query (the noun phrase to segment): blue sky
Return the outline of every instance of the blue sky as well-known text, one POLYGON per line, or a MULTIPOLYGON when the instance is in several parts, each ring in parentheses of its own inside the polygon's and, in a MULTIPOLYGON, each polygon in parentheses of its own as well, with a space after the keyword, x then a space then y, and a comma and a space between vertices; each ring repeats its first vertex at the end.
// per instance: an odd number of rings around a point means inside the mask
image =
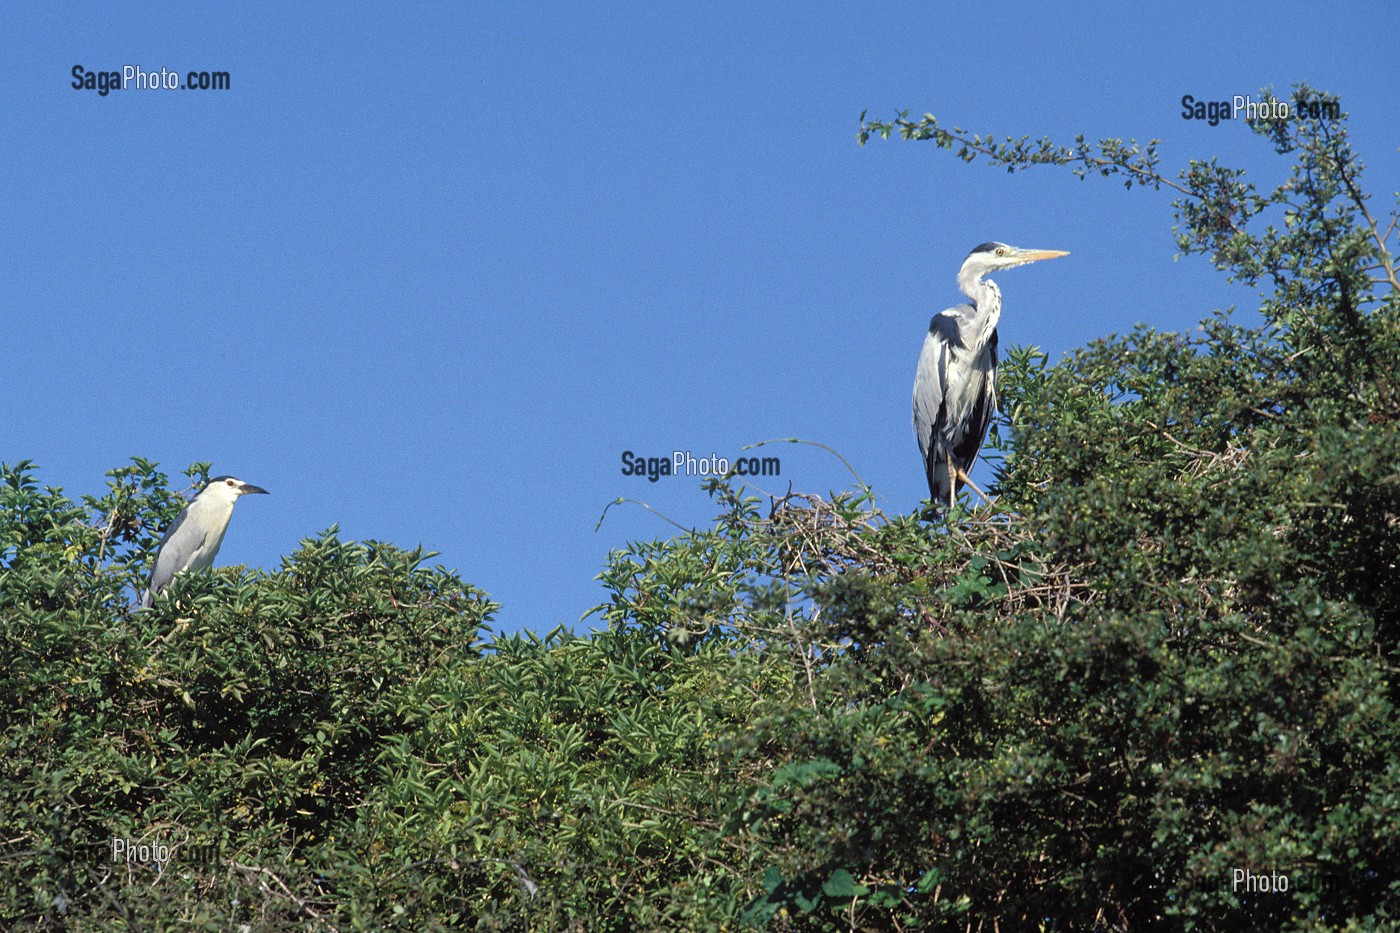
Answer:
MULTIPOLYGON (((914 364, 929 315, 960 300, 952 276, 969 248, 987 239, 1072 251, 1070 258, 1003 274, 1002 341, 1063 352, 1139 322, 1182 331, 1216 308, 1258 304, 1196 257, 1174 262, 1169 196, 1048 170, 1010 175, 914 143, 855 144, 858 114, 912 109, 985 134, 1161 138, 1164 169, 1215 156, 1274 183, 1288 170, 1240 121, 1212 126, 1180 118, 1182 94, 1212 99, 1305 81, 1339 95, 1380 208, 1400 185, 1394 52, 1400 9, 1391 5, 1215 4, 1194 13, 1071 2, 1043 10, 1017 4, 393 5, 111 5, 86 15, 35 3, 0 11, 4 275, 0 460, 37 460, 41 480, 76 495, 103 489, 103 473, 139 454, 174 474, 198 459, 274 492, 240 504, 219 560, 272 569, 305 538, 337 523, 346 537, 424 546, 502 603, 500 630, 571 625, 604 596, 595 579, 610 549, 675 531, 641 507, 614 508, 596 533, 598 514, 618 495, 641 499, 685 525, 706 524, 716 511, 696 479, 623 477, 621 452, 735 456, 744 444, 800 436, 841 450, 892 511, 910 511, 926 493, 908 410, 914 364), (72 67, 229 71, 231 90, 89 92, 71 88, 72 67)), ((822 493, 851 485, 845 467, 819 449, 782 445, 782 476, 756 486, 822 493)))

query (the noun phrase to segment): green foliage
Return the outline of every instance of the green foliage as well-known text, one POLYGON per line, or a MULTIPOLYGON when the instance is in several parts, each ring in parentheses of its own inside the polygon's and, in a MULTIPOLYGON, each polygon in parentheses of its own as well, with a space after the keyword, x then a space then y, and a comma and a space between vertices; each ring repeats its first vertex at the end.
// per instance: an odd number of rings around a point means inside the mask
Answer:
POLYGON ((1400 923, 1400 740, 1395 582, 1400 576, 1400 412, 1392 382, 1400 360, 1400 300, 1386 228, 1373 218, 1340 120, 1259 123, 1257 132, 1297 166, 1287 183, 1262 195, 1237 170, 1194 162, 1174 181, 1159 174, 1154 144, 998 142, 943 129, 930 117, 864 124, 862 135, 899 133, 1013 170, 1044 163, 1177 192, 1178 245, 1264 292, 1258 328, 1215 314, 1190 336, 1139 330, 1097 341, 1054 364, 1032 347, 1007 352, 995 507, 951 510, 933 521, 881 514, 870 492, 762 501, 721 480, 708 484, 720 512, 712 527, 614 552, 602 572, 601 633, 478 639, 495 606, 419 551, 339 540, 334 529, 307 541, 272 574, 229 568, 180 578, 149 612, 131 610, 160 531, 182 504, 150 462, 112 471, 109 494, 77 503, 37 483, 31 463, 0 468, 0 626, 7 662, 0 674, 0 923, 32 928, 707 929, 1375 929, 1400 923), (114 837, 175 846, 165 871, 111 858, 114 837), (1238 890, 1240 872, 1289 878, 1286 893, 1238 890))
POLYGON ((424 553, 341 542, 332 531, 306 542, 272 575, 231 571, 181 577, 151 611, 132 612, 126 601, 145 582, 143 561, 180 505, 152 464, 139 461, 111 473, 110 494, 78 506, 55 489, 39 489, 27 462, 0 471, 0 639, 8 647, 0 687, 6 725, 0 752, 0 828, 5 844, 0 920, 59 927, 71 916, 96 925, 182 923, 220 927, 237 920, 313 918, 305 898, 276 896, 283 877, 310 885, 315 844, 354 814, 374 780, 374 762, 385 736, 404 730, 401 697, 437 668, 479 656, 476 633, 494 606, 444 570, 421 567, 424 553), (112 860, 113 839, 157 842, 178 848, 167 873, 112 860), (198 864, 182 864, 179 848, 217 854, 198 864))
POLYGON ((750 721, 767 679, 761 656, 734 653, 721 638, 687 653, 615 630, 584 640, 557 632, 545 640, 522 635, 496 641, 493 654, 472 665, 429 679, 404 700, 404 714, 422 719, 419 728, 379 757, 384 783, 366 802, 351 832, 371 855, 365 865, 371 873, 409 872, 415 897, 402 905, 417 918, 449 916, 492 928, 619 930, 711 928, 715 917, 735 917, 749 899, 744 870, 748 857, 725 831, 742 799, 735 785, 735 770, 719 739, 735 724, 750 721))
POLYGON ((1394 873, 1400 824, 1400 739, 1395 722, 1397 618, 1392 593, 1400 550, 1400 416, 1391 382, 1400 354, 1395 267, 1380 225, 1371 217, 1341 122, 1297 120, 1255 127, 1298 163, 1288 183, 1259 196, 1240 172, 1194 163, 1176 183, 1158 175, 1155 145, 1003 142, 945 130, 929 117, 865 124, 861 134, 897 132, 1011 169, 1052 163, 1177 191, 1178 242, 1249 284, 1269 284, 1260 328, 1243 328, 1217 315, 1194 338, 1145 330, 1096 342, 1053 367, 1035 350, 1012 350, 1002 373, 1007 419, 995 512, 944 529, 967 546, 936 557, 922 612, 936 639, 902 629, 912 589, 882 573, 859 600, 832 600, 822 623, 837 629, 877 618, 885 639, 856 663, 823 669, 808 709, 795 705, 776 728, 791 762, 821 762, 820 779, 795 781, 780 767, 752 813, 754 832, 779 855, 753 913, 802 928, 896 928, 968 915, 970 922, 1071 929, 1162 924, 1274 926, 1393 922, 1400 907, 1394 873), (1289 873, 1289 894, 1235 892, 1233 870, 1289 873), (839 866, 864 887, 840 911, 817 894, 839 866))

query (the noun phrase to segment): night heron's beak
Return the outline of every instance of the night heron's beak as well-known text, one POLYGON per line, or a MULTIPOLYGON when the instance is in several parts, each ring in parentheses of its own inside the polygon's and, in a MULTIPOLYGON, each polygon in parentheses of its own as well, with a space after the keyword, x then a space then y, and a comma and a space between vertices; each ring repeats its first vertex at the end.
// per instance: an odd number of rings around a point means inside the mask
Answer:
POLYGON ((1027 250, 1019 250, 1016 257, 1024 262, 1031 262, 1050 259, 1057 258, 1069 255, 1068 251, 1048 250, 1027 250))
POLYGON ((268 491, 260 487, 245 483, 239 487, 242 494, 270 494, 268 491))

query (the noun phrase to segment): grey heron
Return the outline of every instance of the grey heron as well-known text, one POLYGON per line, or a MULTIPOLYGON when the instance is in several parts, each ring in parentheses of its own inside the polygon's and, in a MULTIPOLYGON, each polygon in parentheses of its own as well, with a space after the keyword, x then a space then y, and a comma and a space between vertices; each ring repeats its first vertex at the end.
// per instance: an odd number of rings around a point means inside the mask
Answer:
POLYGON ((165 533, 159 546, 147 588, 141 599, 142 607, 150 607, 155 595, 167 586, 177 573, 204 570, 212 566, 230 521, 235 503, 244 494, 267 494, 267 490, 244 482, 232 476, 220 476, 211 479, 180 513, 165 533))
POLYGON ((935 507, 947 503, 951 508, 957 488, 972 483, 968 477, 993 419, 996 407, 997 327, 1002 307, 1000 290, 994 282, 982 278, 990 272, 1069 254, 1063 251, 1022 249, 998 242, 986 242, 974 248, 962 264, 957 277, 958 286, 971 302, 950 308, 932 317, 919 357, 913 391, 913 424, 924 463, 931 499, 935 507))

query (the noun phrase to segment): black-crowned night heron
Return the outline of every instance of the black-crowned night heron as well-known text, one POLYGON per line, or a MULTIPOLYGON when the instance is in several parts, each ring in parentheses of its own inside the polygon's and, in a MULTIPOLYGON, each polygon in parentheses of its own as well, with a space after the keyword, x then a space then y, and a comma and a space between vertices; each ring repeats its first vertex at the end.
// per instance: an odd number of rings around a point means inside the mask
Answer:
POLYGON ((972 302, 947 309, 931 319, 918 362, 913 392, 913 425, 924 462, 932 505, 953 504, 955 493, 964 483, 972 485, 968 477, 988 431, 996 409, 997 326, 1001 310, 1001 295, 996 283, 981 278, 989 272, 1067 255, 1064 251, 1023 249, 989 241, 974 248, 963 263, 957 277, 959 288, 972 302))
POLYGON ((141 599, 142 606, 149 607, 155 595, 167 586, 178 572, 207 570, 215 559, 230 521, 235 503, 240 496, 247 494, 268 494, 266 490, 230 476, 220 476, 212 479, 181 512, 166 532, 160 544, 147 588, 141 599))

